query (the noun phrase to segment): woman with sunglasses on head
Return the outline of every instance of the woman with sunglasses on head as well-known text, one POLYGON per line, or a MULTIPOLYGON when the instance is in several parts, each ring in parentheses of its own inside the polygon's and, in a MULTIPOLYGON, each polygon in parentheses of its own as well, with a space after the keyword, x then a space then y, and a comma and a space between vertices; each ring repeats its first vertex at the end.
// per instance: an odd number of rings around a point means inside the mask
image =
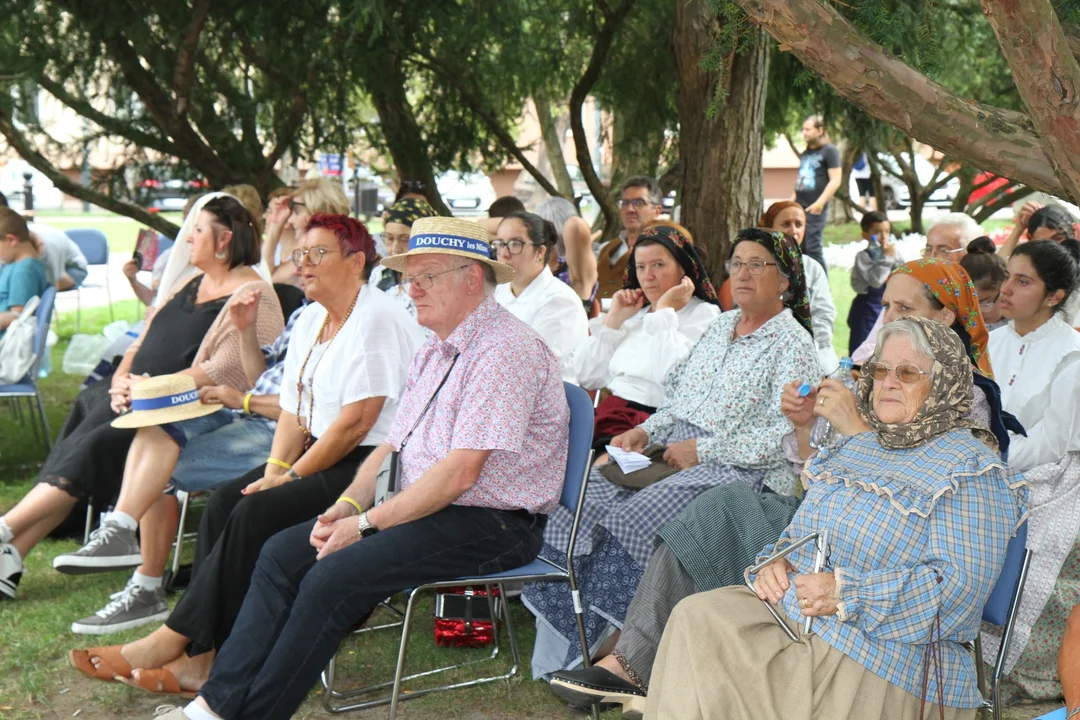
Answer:
MULTIPOLYGON (((658 532, 696 497, 719 486, 741 484, 757 493, 765 488, 791 495, 797 481, 780 449, 780 439, 791 427, 779 409, 784 386, 802 377, 821 377, 814 344, 800 251, 792 239, 782 233, 753 228, 738 232, 728 266, 739 309, 716 317, 684 360, 668 374, 658 411, 636 427, 612 439, 610 444, 623 450, 641 452, 648 445, 655 460, 651 470, 672 473, 637 491, 607 479, 600 468, 590 472, 574 559, 579 591, 588 601, 585 622, 590 651, 595 653, 612 625, 621 626, 634 591, 653 552, 658 532)), ((564 586, 528 584, 522 598, 537 618, 538 637, 532 665, 535 677, 575 665, 580 660, 572 598, 564 586)), ((541 556, 563 560, 573 517, 564 508, 550 514, 541 556)), ((643 264, 644 243, 648 229, 635 244, 635 263, 643 264)), ((652 270, 646 266, 640 276, 642 284, 651 283, 652 270)))
MULTIPOLYGON (((1041 240, 1021 244, 1010 256, 999 303, 1009 324, 990 333, 990 353, 1001 384, 1002 404, 1024 424, 1026 435, 1013 434, 1008 463, 1034 485, 1028 527, 1028 547, 1035 549, 1002 682, 1004 703, 1018 699, 1049 700, 1060 698, 1062 690, 1057 676, 1056 659, 1070 609, 1080 601, 1080 546, 1077 542, 1077 529, 1080 525, 1080 334, 1069 325, 1063 311, 1080 283, 1080 242, 1069 239, 1060 242, 1041 240)), ((990 658, 997 647, 997 637, 985 632, 984 647, 990 658)))
POLYGON ((271 201, 269 219, 262 247, 262 256, 271 270, 274 282, 296 284, 297 268, 290 260, 294 248, 298 246, 312 215, 320 213, 342 215, 348 215, 350 211, 349 203, 339 183, 323 178, 302 181, 287 197, 277 197, 271 201))
POLYGON ((509 213, 499 224, 491 249, 495 259, 514 268, 515 274, 511 281, 497 286, 494 295, 496 301, 537 332, 560 361, 560 371, 564 380, 574 382, 576 378, 571 365, 571 356, 575 347, 588 336, 588 322, 581 300, 570 286, 557 279, 549 269, 549 260, 555 249, 557 234, 553 224, 535 214, 517 211, 509 213))
POLYGON ((301 314, 290 337, 280 388, 281 411, 267 462, 215 490, 203 514, 196 543, 196 560, 191 584, 162 627, 144 639, 124 645, 71 651, 70 662, 83 673, 106 681, 118 677, 149 692, 196 692, 208 675, 215 652, 228 637, 240 609, 262 545, 278 531, 315 517, 338 499, 371 449, 383 440, 393 420, 409 365, 425 336, 401 305, 366 283, 376 259, 374 242, 362 224, 350 217, 313 215, 292 258, 304 278, 306 294, 313 301, 301 314))
MULTIPOLYGON (((637 703, 650 682, 654 661, 666 620, 678 601, 692 594, 741 583, 743 570, 750 565, 762 546, 774 542, 791 520, 800 503, 794 496, 775 493, 756 493, 741 485, 729 485, 705 492, 660 531, 659 540, 629 609, 618 641, 611 655, 599 660, 595 670, 557 673, 551 685, 562 696, 581 704, 584 700, 582 685, 587 682, 606 691, 608 696, 621 695, 626 702, 637 703)), ((1008 449, 1009 429, 1020 429, 1013 418, 1001 412, 999 391, 992 378, 987 349, 988 335, 978 316, 979 306, 973 287, 959 267, 947 262, 932 259, 909 262, 896 270, 886 284, 884 299, 886 322, 913 316, 944 323, 960 338, 969 362, 973 381, 977 388, 965 417, 990 428, 1002 453, 1008 449)), ((818 376, 805 378, 784 388, 779 408, 796 429, 784 436, 780 444, 795 473, 800 473, 816 452, 809 445, 810 430, 817 416, 824 416, 843 437, 869 431, 851 392, 837 380, 829 379, 818 385, 818 376), (805 396, 798 389, 804 382, 812 386, 805 396)), ((917 382, 917 375, 901 373, 901 381, 917 382)))
POLYGON ((671 370, 683 360, 720 312, 715 292, 689 232, 683 227, 667 221, 654 221, 638 237, 630 258, 622 290, 614 294, 609 312, 589 321, 590 333, 572 353, 572 380, 587 390, 610 391, 600 402, 595 413, 594 446, 600 454, 611 439, 635 427, 649 417, 663 400, 665 382, 671 370))

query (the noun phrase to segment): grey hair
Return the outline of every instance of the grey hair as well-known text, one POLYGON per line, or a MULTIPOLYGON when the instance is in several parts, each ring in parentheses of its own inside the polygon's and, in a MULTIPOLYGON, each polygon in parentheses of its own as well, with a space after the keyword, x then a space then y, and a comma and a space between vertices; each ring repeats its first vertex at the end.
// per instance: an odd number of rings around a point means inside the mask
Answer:
POLYGON ((654 178, 644 175, 636 175, 628 178, 623 182, 620 188, 620 195, 629 188, 634 187, 643 187, 647 188, 649 196, 649 200, 653 205, 662 206, 662 190, 658 183, 654 178))
POLYGON ((556 231, 557 237, 556 249, 558 257, 565 257, 566 253, 563 232, 566 223, 570 218, 579 216, 577 209, 571 201, 561 197, 551 197, 539 205, 536 209, 536 214, 542 218, 552 223, 556 231))
POLYGON ((920 325, 907 318, 900 318, 883 326, 878 333, 875 350, 870 362, 879 362, 882 349, 889 338, 895 336, 904 336, 908 338, 913 350, 924 357, 936 362, 936 358, 934 354, 927 334, 920 325))
POLYGON ((961 248, 965 248, 968 243, 984 234, 983 230, 979 224, 968 214, 961 212, 950 212, 938 218, 931 226, 928 231, 939 226, 947 226, 959 228, 961 232, 961 248))
POLYGON ((497 280, 495 270, 491 265, 478 261, 477 264, 481 266, 483 273, 484 292, 485 296, 490 296, 494 293, 497 286, 497 280))

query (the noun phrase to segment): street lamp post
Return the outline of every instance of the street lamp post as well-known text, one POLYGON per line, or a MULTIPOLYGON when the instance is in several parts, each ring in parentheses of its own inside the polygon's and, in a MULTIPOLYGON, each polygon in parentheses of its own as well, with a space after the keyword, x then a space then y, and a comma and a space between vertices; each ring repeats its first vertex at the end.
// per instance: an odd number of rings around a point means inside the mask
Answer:
POLYGON ((28 212, 32 212, 34 208, 33 195, 33 177, 31 173, 27 172, 23 173, 24 183, 24 211, 28 212))

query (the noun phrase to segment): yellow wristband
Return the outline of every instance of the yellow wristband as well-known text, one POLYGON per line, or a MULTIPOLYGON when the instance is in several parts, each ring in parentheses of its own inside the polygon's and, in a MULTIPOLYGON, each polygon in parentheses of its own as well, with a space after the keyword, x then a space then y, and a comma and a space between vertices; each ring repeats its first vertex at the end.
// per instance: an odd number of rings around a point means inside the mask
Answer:
POLYGON ((361 505, 355 500, 349 497, 345 496, 340 496, 336 502, 345 502, 355 507, 359 514, 362 514, 364 511, 361 505))
POLYGON ((250 402, 254 394, 249 392, 245 395, 243 403, 243 410, 246 415, 251 415, 250 402))
POLYGON ((292 465, 278 459, 272 457, 268 457, 266 461, 268 464, 277 466, 287 471, 292 469, 292 465))

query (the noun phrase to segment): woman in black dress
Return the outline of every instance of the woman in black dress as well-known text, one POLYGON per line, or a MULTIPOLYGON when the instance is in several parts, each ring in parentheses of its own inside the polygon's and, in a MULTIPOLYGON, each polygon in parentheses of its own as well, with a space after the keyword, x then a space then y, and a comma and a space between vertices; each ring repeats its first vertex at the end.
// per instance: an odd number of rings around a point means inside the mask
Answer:
POLYGON ((105 507, 117 494, 128 449, 136 431, 111 427, 111 421, 130 404, 130 387, 144 377, 181 372, 193 376, 197 386, 222 383, 244 391, 254 382, 241 367, 239 349, 240 338, 230 319, 230 299, 258 291, 258 319, 255 324, 259 345, 269 344, 284 328, 280 307, 273 289, 249 266, 259 262, 258 240, 250 214, 231 196, 215 198, 204 205, 190 239, 192 263, 202 272, 186 283, 158 312, 126 354, 111 381, 107 394, 94 385, 77 399, 62 436, 53 447, 39 475, 39 482, 0 522, 0 599, 13 597, 22 572, 22 559, 38 542, 63 521, 80 500, 90 500, 95 507, 105 507))

